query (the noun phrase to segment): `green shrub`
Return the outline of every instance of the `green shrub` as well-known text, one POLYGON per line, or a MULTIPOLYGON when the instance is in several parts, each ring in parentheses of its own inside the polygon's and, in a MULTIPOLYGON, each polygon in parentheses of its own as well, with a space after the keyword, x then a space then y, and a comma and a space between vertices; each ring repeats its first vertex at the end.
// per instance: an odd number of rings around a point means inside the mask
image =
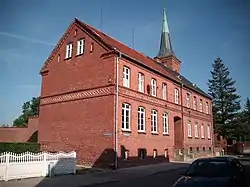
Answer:
POLYGON ((36 143, 30 143, 30 142, 28 143, 24 142, 26 143, 0 143, 0 153, 7 152, 21 153, 29 151, 30 152, 36 153, 40 151, 40 144, 36 143))

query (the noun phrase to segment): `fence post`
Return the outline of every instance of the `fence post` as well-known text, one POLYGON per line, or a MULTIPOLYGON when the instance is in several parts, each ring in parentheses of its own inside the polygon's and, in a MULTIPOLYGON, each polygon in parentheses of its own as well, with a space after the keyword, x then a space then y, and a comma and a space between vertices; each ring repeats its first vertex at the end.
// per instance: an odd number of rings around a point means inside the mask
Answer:
POLYGON ((44 171, 43 176, 46 177, 47 173, 47 153, 46 152, 42 153, 44 154, 43 163, 44 161, 44 171))
POLYGON ((9 177, 8 171, 9 169, 9 160, 10 154, 8 151, 6 154, 6 162, 5 175, 5 179, 3 180, 8 181, 9 177))

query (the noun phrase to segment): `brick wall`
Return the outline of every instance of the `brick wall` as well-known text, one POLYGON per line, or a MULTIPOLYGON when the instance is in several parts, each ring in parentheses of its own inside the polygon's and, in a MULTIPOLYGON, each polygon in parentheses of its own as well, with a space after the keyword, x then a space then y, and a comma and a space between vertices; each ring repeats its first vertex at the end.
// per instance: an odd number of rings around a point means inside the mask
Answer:
POLYGON ((0 142, 32 142, 36 141, 38 126, 38 117, 30 117, 28 121, 28 125, 29 126, 20 128, 16 127, 1 127, 0 130, 0 142))

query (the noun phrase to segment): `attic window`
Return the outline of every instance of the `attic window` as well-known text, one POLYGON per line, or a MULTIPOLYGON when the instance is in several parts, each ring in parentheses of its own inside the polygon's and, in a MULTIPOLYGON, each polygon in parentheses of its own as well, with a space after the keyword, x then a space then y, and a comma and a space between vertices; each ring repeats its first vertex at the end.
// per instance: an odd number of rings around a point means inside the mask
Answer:
POLYGON ((60 53, 57 58, 57 61, 60 62, 60 53))
POLYGON ((180 73, 177 77, 179 80, 182 80, 180 73))
POLYGON ((91 43, 90 48, 90 52, 93 52, 94 48, 94 43, 91 43))
POLYGON ((74 36, 74 38, 77 34, 77 29, 75 29, 74 36))

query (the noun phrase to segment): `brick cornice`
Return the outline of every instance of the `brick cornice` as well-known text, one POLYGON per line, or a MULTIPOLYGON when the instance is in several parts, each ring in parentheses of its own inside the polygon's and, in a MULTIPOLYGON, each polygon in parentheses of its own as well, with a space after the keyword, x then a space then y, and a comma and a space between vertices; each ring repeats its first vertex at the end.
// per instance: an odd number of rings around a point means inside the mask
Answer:
POLYGON ((50 97, 42 98, 40 102, 40 106, 49 104, 53 104, 62 102, 71 101, 82 99, 97 97, 104 96, 112 94, 114 94, 114 88, 113 86, 109 86, 109 87, 98 88, 89 90, 85 90, 77 92, 63 94, 63 95, 52 96, 50 97))

